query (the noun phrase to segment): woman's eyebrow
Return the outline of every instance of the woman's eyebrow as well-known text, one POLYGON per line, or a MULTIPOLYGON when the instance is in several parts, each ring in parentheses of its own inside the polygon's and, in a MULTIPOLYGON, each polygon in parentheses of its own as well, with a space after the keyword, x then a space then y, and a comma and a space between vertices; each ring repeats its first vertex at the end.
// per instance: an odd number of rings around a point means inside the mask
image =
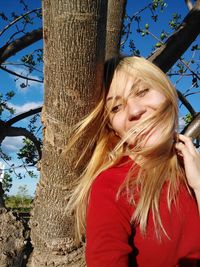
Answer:
POLYGON ((117 95, 114 97, 112 96, 107 98, 106 101, 107 102, 113 99, 113 97, 116 101, 117 100, 121 98, 123 97, 121 96, 117 95))
POLYGON ((137 82, 133 83, 130 89, 130 91, 134 90, 140 83, 142 81, 138 80, 137 82))

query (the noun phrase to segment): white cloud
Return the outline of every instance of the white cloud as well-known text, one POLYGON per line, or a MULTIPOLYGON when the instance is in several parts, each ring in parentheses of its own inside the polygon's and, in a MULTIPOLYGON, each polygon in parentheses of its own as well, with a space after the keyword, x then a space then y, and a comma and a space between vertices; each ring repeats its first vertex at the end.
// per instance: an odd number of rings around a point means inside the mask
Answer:
POLYGON ((2 148, 3 152, 4 152, 9 155, 11 153, 15 153, 19 151, 19 150, 23 145, 23 137, 21 136, 17 137, 6 137, 2 143, 2 148))
MULTIPOLYGON (((29 89, 30 88, 39 88, 37 89, 42 90, 43 88, 43 83, 35 82, 37 81, 32 81, 28 80, 28 86, 27 86, 23 88, 22 89, 21 84, 23 84, 23 82, 26 86, 27 80, 22 78, 21 78, 14 76, 11 74, 10 73, 10 77, 13 79, 15 77, 16 81, 15 82, 17 90, 19 90, 21 92, 26 93, 29 89)), ((9 68, 14 72, 25 77, 31 78, 36 80, 40 80, 42 79, 38 76, 29 74, 27 69, 20 67, 13 67, 13 66, 9 68)))
POLYGON ((16 114, 18 114, 28 111, 32 109, 34 109, 38 107, 43 105, 43 102, 39 102, 41 101, 37 102, 28 102, 22 105, 17 105, 10 103, 9 102, 9 106, 13 108, 16 112, 16 114))
POLYGON ((185 121, 183 117, 180 117, 179 120, 179 125, 180 127, 184 127, 186 125, 185 121))
POLYGON ((184 117, 179 117, 179 132, 181 132, 182 131, 186 124, 183 118, 184 117))

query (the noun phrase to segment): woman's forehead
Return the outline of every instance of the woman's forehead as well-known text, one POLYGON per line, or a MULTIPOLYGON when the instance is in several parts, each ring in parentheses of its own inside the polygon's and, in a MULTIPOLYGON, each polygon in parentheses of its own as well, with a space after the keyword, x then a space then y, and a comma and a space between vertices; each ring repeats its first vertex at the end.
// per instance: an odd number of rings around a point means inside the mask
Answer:
POLYGON ((107 98, 109 98, 118 95, 123 95, 129 92, 133 87, 138 87, 136 86, 144 82, 141 78, 135 70, 132 74, 131 72, 131 74, 123 70, 120 70, 116 71, 113 77, 108 93, 107 98))

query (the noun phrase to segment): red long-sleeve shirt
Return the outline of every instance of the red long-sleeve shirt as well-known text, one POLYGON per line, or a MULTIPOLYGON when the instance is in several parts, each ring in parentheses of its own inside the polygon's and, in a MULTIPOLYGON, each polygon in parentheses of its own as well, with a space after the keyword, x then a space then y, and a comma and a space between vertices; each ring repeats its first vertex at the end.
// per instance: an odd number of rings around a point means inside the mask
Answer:
POLYGON ((172 203, 171 212, 168 210, 166 197, 167 191, 164 186, 160 199, 160 212, 163 225, 170 239, 163 235, 161 243, 156 239, 152 215, 150 211, 148 222, 146 237, 141 235, 139 227, 133 228, 130 223, 130 219, 134 210, 134 206, 129 205, 125 196, 116 201, 116 194, 128 171, 132 165, 130 161, 125 164, 116 166, 108 169, 100 174, 93 183, 87 212, 86 231, 86 261, 88 267, 173 267, 177 265, 180 260, 185 258, 194 259, 200 259, 200 217, 195 199, 190 195, 186 188, 182 186, 179 192, 177 204, 172 203))

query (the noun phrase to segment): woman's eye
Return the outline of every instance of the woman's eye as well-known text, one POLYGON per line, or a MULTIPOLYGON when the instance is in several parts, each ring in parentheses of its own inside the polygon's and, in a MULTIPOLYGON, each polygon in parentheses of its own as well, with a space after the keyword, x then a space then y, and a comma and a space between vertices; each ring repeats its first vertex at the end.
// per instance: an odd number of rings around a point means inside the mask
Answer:
POLYGON ((112 107, 111 111, 112 113, 116 113, 122 109, 122 104, 117 104, 119 105, 114 105, 116 106, 112 107))
POLYGON ((144 88, 146 89, 138 90, 140 91, 136 92, 136 96, 142 97, 146 95, 146 93, 150 92, 149 91, 149 88, 144 88))

